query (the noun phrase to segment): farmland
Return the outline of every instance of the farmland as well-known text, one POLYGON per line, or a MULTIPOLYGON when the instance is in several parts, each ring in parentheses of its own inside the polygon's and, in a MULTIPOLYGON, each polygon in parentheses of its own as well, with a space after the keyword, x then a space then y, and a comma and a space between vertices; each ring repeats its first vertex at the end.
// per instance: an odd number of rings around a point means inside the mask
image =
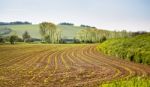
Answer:
POLYGON ((96 49, 97 45, 98 44, 24 44, 20 44, 16 45, 0 45, 0 86, 5 87, 18 87, 22 86, 27 87, 46 87, 44 86, 53 87, 66 87, 83 86, 87 87, 88 86, 98 86, 102 83, 106 81, 110 81, 116 79, 116 80, 121 78, 126 79, 136 76, 149 76, 150 74, 150 67, 147 65, 139 64, 114 58, 103 54, 96 49))

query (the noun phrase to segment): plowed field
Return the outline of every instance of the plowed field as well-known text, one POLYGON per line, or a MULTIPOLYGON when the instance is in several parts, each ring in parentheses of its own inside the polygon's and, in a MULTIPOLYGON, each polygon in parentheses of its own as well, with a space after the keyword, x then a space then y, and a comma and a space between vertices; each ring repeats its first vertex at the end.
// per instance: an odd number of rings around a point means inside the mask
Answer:
POLYGON ((150 66, 135 63, 122 60, 104 55, 98 51, 96 49, 97 44, 72 44, 62 45, 58 44, 56 45, 1 45, 0 48, 0 87, 75 87, 86 86, 84 87, 91 86, 89 87, 97 86, 101 83, 107 81, 114 80, 112 79, 128 78, 134 76, 145 76, 150 75, 150 66))

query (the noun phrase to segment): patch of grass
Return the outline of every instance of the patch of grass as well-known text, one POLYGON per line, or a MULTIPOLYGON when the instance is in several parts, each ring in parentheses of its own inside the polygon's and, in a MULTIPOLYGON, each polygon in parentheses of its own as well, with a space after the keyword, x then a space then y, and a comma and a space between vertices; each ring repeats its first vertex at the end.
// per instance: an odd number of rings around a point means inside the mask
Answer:
POLYGON ((99 50, 105 53, 106 54, 118 57, 124 59, 131 61, 138 62, 136 63, 150 64, 150 34, 143 34, 145 35, 141 35, 134 37, 130 38, 114 39, 108 40, 101 44, 97 47, 98 49, 99 50))
POLYGON ((103 84, 99 87, 150 87, 150 79, 148 78, 135 77, 127 80, 122 80, 114 81, 110 83, 104 84, 103 84))

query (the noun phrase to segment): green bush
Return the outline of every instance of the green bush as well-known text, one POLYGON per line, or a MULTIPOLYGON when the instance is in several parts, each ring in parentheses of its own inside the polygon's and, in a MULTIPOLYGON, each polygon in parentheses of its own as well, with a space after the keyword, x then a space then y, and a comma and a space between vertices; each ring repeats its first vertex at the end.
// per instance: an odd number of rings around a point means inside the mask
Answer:
POLYGON ((98 49, 106 54, 118 57, 124 59, 132 61, 139 63, 148 64, 150 64, 150 34, 146 34, 142 35, 139 35, 135 37, 129 38, 112 39, 106 41, 98 46, 98 49))

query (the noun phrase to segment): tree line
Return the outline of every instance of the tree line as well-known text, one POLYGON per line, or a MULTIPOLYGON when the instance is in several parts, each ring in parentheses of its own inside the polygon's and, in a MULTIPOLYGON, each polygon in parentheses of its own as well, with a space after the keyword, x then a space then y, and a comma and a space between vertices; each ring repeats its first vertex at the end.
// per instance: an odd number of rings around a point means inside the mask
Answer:
POLYGON ((14 22, 0 22, 0 25, 17 25, 28 24, 32 24, 32 23, 25 21, 26 22, 16 21, 14 22))
POLYGON ((91 28, 95 28, 97 27, 86 25, 81 24, 80 27, 91 28))
POLYGON ((101 30, 94 28, 88 27, 85 29, 83 29, 79 31, 76 35, 75 40, 75 42, 82 43, 100 43, 108 39, 117 38, 127 38, 132 37, 138 35, 148 33, 146 32, 128 32, 125 30, 119 31, 115 31, 101 30))
POLYGON ((63 23, 59 23, 59 25, 67 25, 74 26, 74 24, 73 23, 61 22, 63 23))

